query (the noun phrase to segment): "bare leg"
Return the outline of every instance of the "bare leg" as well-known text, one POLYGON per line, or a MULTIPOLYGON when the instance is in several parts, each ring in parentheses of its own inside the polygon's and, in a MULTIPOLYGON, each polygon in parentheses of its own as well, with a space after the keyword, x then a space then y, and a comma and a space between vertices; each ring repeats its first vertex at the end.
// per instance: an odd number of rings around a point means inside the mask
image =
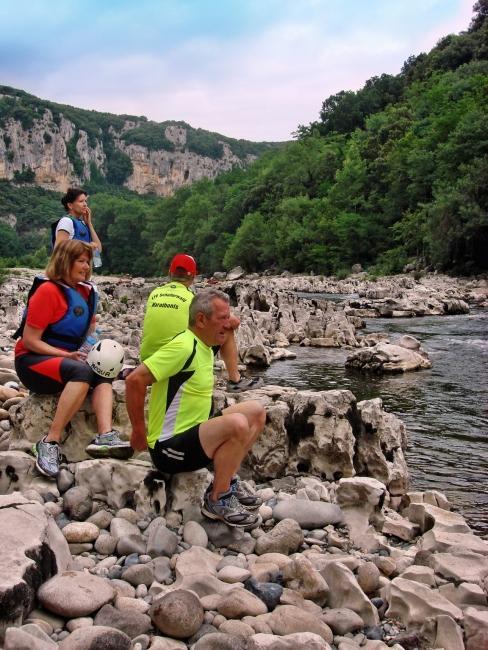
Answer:
POLYGON ((48 442, 53 441, 59 442, 61 438, 62 432, 67 424, 78 411, 86 397, 89 388, 89 384, 85 382, 68 382, 65 386, 60 396, 54 418, 52 422, 45 440, 48 442))
POLYGON ((236 405, 224 410, 223 415, 201 424, 199 430, 200 440, 205 453, 214 460, 215 473, 211 498, 216 501, 220 494, 227 492, 230 488, 230 482, 248 451, 263 429, 265 422, 265 411, 262 405, 256 401, 251 401, 236 405))
POLYGON ((92 396, 92 404, 97 420, 98 433, 101 434, 109 432, 112 430, 112 416, 113 396, 112 385, 109 383, 101 383, 94 388, 92 396))
POLYGON ((238 367, 238 353, 237 344, 235 338, 234 330, 229 330, 226 334, 226 338, 220 349, 219 353, 224 363, 227 370, 229 380, 236 382, 240 380, 240 375, 238 367))

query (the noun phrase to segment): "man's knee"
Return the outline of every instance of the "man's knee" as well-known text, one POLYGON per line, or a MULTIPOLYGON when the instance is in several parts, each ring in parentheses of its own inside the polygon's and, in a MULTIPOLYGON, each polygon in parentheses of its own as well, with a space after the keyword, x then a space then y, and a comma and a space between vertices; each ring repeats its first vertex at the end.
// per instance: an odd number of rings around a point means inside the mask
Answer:
POLYGON ((249 402, 251 409, 250 413, 250 417, 255 428, 261 433, 264 428, 266 420, 266 411, 262 403, 256 400, 252 400, 254 401, 249 402))
POLYGON ((250 429, 249 422, 247 418, 244 414, 238 413, 234 413, 223 416, 227 419, 226 425, 228 424, 231 437, 238 440, 244 444, 246 443, 249 436, 250 429))

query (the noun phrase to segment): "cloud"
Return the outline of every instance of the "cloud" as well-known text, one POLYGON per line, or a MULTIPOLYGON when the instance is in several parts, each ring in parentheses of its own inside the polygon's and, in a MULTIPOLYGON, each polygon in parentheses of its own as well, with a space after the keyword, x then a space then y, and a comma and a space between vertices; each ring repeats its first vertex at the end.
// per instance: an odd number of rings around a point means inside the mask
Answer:
POLYGON ((412 0, 408 3, 379 0, 369 3, 351 1, 346 5, 338 0, 270 0, 266 2, 229 0, 219 22, 215 19, 219 3, 183 0, 179 10, 168 14, 154 12, 150 23, 151 9, 157 6, 174 8, 174 2, 157 3, 141 0, 139 14, 134 13, 134 3, 122 2, 120 11, 110 2, 91 19, 87 18, 92 35, 86 46, 70 49, 64 57, 62 47, 56 59, 16 72, 8 77, 11 86, 16 75, 26 90, 60 102, 92 109, 147 116, 158 121, 169 119, 184 120, 195 126, 237 137, 258 140, 287 140, 300 123, 305 124, 317 118, 323 100, 340 89, 359 89, 369 77, 385 72, 395 74, 408 56, 430 48, 444 34, 465 28, 469 22, 466 0, 412 0))

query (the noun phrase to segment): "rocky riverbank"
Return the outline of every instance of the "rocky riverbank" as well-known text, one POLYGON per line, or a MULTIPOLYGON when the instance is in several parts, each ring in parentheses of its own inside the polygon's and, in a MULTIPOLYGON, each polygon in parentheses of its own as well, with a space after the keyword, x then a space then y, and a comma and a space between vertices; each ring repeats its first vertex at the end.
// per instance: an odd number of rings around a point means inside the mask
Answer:
MULTIPOLYGON (((255 486, 263 500, 260 526, 246 532, 209 521, 200 514, 200 498, 210 478, 206 469, 169 480, 153 473, 146 453, 128 461, 89 460, 83 450, 93 433, 93 414, 87 401, 71 424, 63 442, 64 464, 56 482, 37 476, 29 449, 50 420, 56 400, 16 390, 9 336, 17 324, 23 296, 32 282, 28 274, 12 277, 1 290, 0 363, 0 526, 3 549, 0 576, 0 628, 6 650, 25 648, 170 650, 178 648, 252 650, 265 649, 406 650, 434 648, 480 650, 488 647, 488 544, 476 536, 439 491, 411 492, 403 453, 408 439, 403 422, 383 409, 380 399, 357 402, 352 392, 341 390, 316 392, 269 386, 233 396, 218 388, 215 393, 215 409, 246 398, 261 399, 267 410, 266 430, 244 464, 241 475, 255 486)), ((307 301, 297 299, 295 291, 331 291, 326 279, 281 277, 231 280, 217 285, 228 292, 242 321, 239 336, 243 360, 267 364, 291 343, 326 338, 338 346, 369 349, 360 334, 360 317, 344 307, 312 297, 307 301)), ((101 278, 101 329, 128 348, 128 359, 136 361, 144 300, 157 281, 101 278)), ((427 302, 486 298, 486 285, 434 278, 428 286, 427 302)), ((124 434, 129 433, 122 382, 115 382, 115 423, 124 434)), ((360 293, 347 279, 343 293, 360 293)), ((391 280, 392 292, 410 277, 391 280)))

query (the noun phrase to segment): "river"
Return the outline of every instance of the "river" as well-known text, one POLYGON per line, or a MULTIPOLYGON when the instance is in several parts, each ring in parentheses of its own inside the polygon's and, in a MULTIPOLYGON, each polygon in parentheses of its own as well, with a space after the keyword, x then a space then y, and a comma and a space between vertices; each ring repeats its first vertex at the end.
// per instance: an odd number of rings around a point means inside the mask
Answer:
POLYGON ((392 342, 402 334, 410 334, 420 340, 432 361, 433 369, 396 375, 384 376, 365 375, 345 370, 344 362, 349 352, 343 349, 290 347, 297 355, 297 359, 274 362, 263 375, 266 383, 291 386, 301 389, 325 390, 343 388, 351 390, 358 400, 380 397, 386 410, 394 413, 405 422, 409 436, 409 444, 406 455, 411 481, 411 490, 439 489, 447 495, 455 509, 461 512, 473 529, 483 536, 488 538, 488 310, 472 310, 469 315, 391 319, 368 319, 365 332, 388 332, 392 342))

